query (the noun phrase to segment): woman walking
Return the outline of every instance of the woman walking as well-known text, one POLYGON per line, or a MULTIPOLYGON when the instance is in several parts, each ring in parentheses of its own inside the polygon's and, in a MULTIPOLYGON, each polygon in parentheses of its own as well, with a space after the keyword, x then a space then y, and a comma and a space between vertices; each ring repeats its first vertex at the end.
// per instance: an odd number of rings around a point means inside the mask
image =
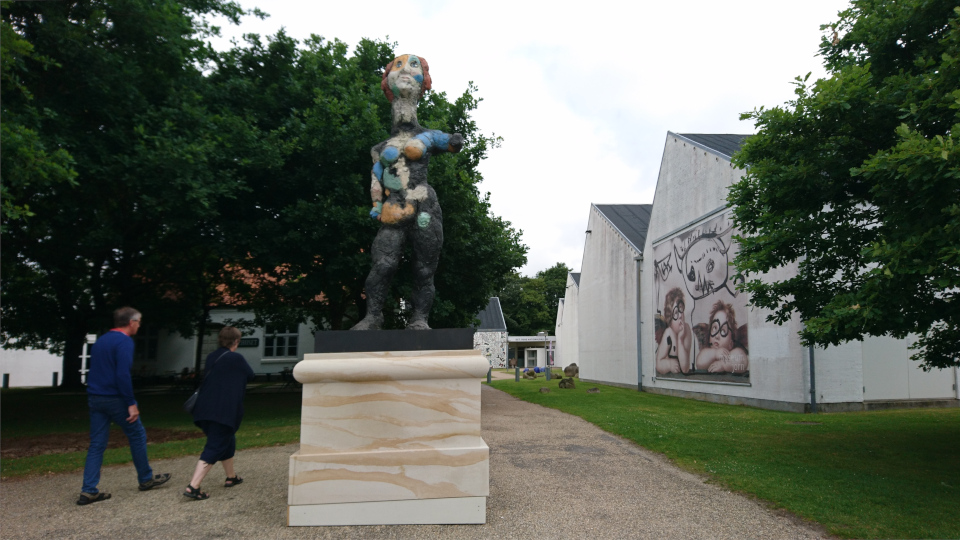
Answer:
POLYGON ((242 333, 234 327, 227 326, 220 331, 218 339, 219 348, 207 357, 203 379, 193 412, 194 423, 201 428, 208 438, 192 478, 183 495, 196 500, 208 499, 209 495, 200 490, 202 481, 215 463, 221 461, 226 475, 225 487, 232 487, 244 481, 234 471, 235 436, 243 417, 243 400, 247 383, 254 378, 254 373, 242 355, 236 352, 242 333))

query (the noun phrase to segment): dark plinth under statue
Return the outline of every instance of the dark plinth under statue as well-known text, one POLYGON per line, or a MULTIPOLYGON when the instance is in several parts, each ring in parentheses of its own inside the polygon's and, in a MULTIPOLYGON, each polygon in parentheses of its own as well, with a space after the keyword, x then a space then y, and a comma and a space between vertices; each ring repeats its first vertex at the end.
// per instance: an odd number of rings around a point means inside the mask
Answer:
POLYGON ((468 350, 474 347, 473 338, 475 330, 471 328, 458 329, 408 330, 368 330, 320 331, 315 333, 315 353, 369 352, 388 351, 423 351, 468 350))

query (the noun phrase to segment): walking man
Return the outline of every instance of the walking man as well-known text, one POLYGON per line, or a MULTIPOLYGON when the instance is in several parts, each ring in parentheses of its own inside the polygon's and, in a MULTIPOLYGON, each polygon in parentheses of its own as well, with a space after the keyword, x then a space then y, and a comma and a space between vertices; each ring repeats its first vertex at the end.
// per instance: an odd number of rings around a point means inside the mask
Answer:
POLYGON ((139 409, 133 394, 131 375, 134 347, 133 337, 140 327, 141 313, 130 307, 123 307, 114 312, 114 328, 98 338, 92 349, 86 381, 91 424, 90 443, 85 465, 82 492, 76 504, 84 505, 109 499, 112 495, 98 490, 103 456, 107 446, 111 422, 120 426, 128 439, 132 456, 138 477, 140 491, 150 490, 170 480, 170 473, 154 475, 148 461, 145 430, 139 418, 139 409))

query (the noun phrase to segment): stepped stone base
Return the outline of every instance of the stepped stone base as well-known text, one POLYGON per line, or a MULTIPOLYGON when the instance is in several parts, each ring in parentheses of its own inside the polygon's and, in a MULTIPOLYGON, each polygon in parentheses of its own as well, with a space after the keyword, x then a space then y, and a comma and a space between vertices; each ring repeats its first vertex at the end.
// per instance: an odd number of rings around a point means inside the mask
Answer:
POLYGON ((288 496, 289 525, 439 524, 485 523, 485 501, 489 491, 489 449, 480 436, 480 381, 490 367, 488 361, 475 350, 420 351, 310 354, 294 368, 294 376, 303 386, 300 450, 291 456, 288 496))

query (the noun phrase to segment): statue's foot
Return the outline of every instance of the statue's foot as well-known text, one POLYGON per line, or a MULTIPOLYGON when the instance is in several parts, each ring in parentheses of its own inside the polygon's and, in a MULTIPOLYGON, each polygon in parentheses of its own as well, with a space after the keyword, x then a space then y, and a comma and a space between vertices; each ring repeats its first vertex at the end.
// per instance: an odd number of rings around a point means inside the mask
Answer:
POLYGON ((426 319, 418 318, 411 321, 406 327, 407 330, 429 330, 431 329, 428 324, 426 319))
POLYGON ((383 317, 372 315, 368 313, 364 318, 351 328, 351 330, 377 330, 381 329, 383 322, 383 317))

